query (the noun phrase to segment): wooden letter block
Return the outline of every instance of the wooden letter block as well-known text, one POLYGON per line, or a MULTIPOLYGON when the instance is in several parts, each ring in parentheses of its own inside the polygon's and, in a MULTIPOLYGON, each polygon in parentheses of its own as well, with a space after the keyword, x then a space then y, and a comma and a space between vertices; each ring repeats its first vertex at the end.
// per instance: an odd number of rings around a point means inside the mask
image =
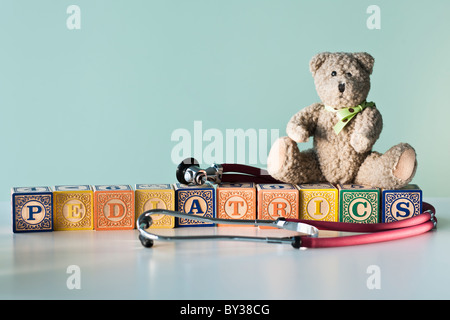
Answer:
MULTIPOLYGON (((189 214, 191 214, 215 218, 215 190, 213 186, 209 185, 197 186, 193 186, 177 183, 175 186, 176 210, 189 214)), ((197 227, 214 226, 214 223, 197 221, 189 219, 176 218, 176 227, 197 227)))
POLYGON ((94 226, 93 194, 92 187, 88 185, 70 185, 66 186, 55 186, 53 190, 54 224, 54 230, 92 230, 94 226))
POLYGON ((379 189, 368 186, 352 184, 339 184, 338 186, 339 194, 340 222, 361 223, 379 223, 380 202, 379 200, 380 196, 379 189))
POLYGON ((281 217, 298 219, 299 210, 298 212, 299 205, 299 193, 296 187, 290 184, 257 184, 258 202, 258 219, 271 220, 275 220, 281 217))
POLYGON ((326 183, 318 183, 316 184, 305 184, 297 185, 300 193, 300 219, 312 220, 331 221, 336 222, 339 220, 338 209, 338 190, 332 184, 326 183))
POLYGON ((135 215, 134 211, 135 207, 134 202, 134 191, 132 187, 128 185, 96 185, 94 188, 94 228, 97 230, 122 230, 133 229, 135 225, 135 215))
POLYGON ((382 189, 382 207, 381 222, 385 223, 397 221, 416 216, 422 212, 422 190, 417 185, 411 184, 400 189, 394 190, 382 189))
MULTIPOLYGON (((256 219, 257 210, 256 205, 256 187, 254 183, 222 183, 216 186, 217 206, 217 217, 223 219, 231 219, 254 220, 256 219)), ((240 226, 238 225, 218 224, 218 226, 240 226)))
POLYGON ((14 187, 11 191, 11 195, 13 232, 17 233, 22 232, 53 231, 53 194, 51 188, 44 186, 46 187, 14 187))
MULTIPOLYGON (((136 184, 135 189, 135 207, 136 221, 143 212, 153 209, 160 209, 175 210, 175 195, 173 187, 171 184, 136 184)), ((175 228, 175 219, 173 216, 158 214, 151 215, 152 221, 150 228, 175 228)))

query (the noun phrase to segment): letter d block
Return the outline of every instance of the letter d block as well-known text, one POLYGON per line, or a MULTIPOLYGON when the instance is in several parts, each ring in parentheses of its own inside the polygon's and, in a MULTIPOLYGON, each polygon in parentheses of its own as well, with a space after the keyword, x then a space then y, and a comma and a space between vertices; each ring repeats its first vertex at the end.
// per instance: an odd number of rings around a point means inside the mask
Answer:
POLYGON ((379 189, 368 186, 352 184, 338 184, 339 196, 339 203, 340 213, 339 220, 340 222, 361 223, 379 223, 380 202, 379 200, 380 196, 379 189))
POLYGON ((48 187, 15 187, 11 189, 11 195, 13 232, 17 233, 22 232, 53 231, 53 195, 52 190, 48 187))
MULTIPOLYGON (((173 186, 170 184, 136 184, 135 189, 135 201, 136 205, 135 209, 136 221, 142 213, 148 210, 155 209, 160 209, 175 210, 175 196, 173 186)), ((152 220, 152 224, 150 228, 174 228, 175 224, 175 217, 167 215, 155 214, 151 216, 152 220)))
POLYGON ((94 216, 93 203, 94 201, 92 187, 88 185, 70 185, 66 186, 54 186, 53 190, 54 220, 54 230, 92 230, 94 227, 94 216))
POLYGON ((281 217, 298 219, 299 210, 298 212, 299 205, 299 191, 291 184, 257 184, 258 202, 258 219, 271 220, 275 220, 281 217))
MULTIPOLYGON (((217 206, 217 217, 223 219, 232 219, 255 220, 257 215, 256 200, 256 187, 254 183, 222 183, 216 186, 217 206)), ((217 226, 240 226, 238 225, 220 224, 217 226)))
POLYGON ((422 190, 417 185, 411 184, 400 189, 394 190, 382 189, 382 204, 381 219, 383 223, 398 221, 418 215, 422 212, 422 190))
POLYGON ((94 188, 94 226, 95 230, 122 230, 133 229, 135 225, 135 216, 134 191, 132 187, 128 185, 96 185, 94 188))
MULTIPOLYGON (((189 214, 215 218, 215 191, 214 187, 209 185, 199 186, 190 186, 178 183, 175 186, 176 210, 189 214)), ((214 223, 204 222, 188 219, 176 218, 176 227, 197 227, 214 226, 214 223)))
POLYGON ((319 183, 317 184, 305 184, 297 185, 300 193, 300 219, 310 220, 331 221, 335 222, 339 221, 338 208, 338 190, 332 184, 326 183, 319 183))

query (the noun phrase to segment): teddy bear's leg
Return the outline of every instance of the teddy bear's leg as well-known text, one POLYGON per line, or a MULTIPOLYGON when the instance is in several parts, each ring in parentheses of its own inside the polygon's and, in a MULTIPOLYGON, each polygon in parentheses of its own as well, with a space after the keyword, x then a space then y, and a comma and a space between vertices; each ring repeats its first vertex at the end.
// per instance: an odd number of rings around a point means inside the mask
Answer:
POLYGON ((392 189, 401 188, 410 182, 414 176, 417 167, 416 152, 409 144, 401 143, 393 147, 383 154, 372 152, 365 160, 361 166, 355 179, 355 183, 364 185, 368 185, 381 188, 392 189))
POLYGON ((294 184, 325 181, 320 168, 315 151, 311 149, 300 152, 298 148, 297 143, 288 137, 283 137, 274 142, 269 153, 267 161, 267 169, 270 175, 274 178, 281 181, 294 184))

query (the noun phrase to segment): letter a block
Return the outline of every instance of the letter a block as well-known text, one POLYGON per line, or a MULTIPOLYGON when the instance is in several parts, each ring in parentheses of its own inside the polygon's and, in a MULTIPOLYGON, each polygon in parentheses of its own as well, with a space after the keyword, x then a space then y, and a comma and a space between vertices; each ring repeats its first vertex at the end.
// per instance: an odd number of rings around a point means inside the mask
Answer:
POLYGON ((13 232, 17 233, 22 232, 53 231, 53 211, 52 190, 48 187, 14 187, 11 191, 11 195, 13 232))
POLYGON ((299 193, 295 186, 288 184, 257 184, 258 202, 258 219, 271 220, 275 220, 281 217, 298 219, 299 197, 299 193))
POLYGON ((332 184, 326 183, 319 183, 317 184, 305 184, 297 185, 300 193, 300 219, 312 220, 329 221, 337 222, 339 220, 338 209, 338 190, 332 184))
POLYGON ((134 211, 135 207, 134 200, 134 189, 129 185, 96 185, 94 188, 94 226, 95 230, 120 230, 133 229, 135 225, 135 215, 134 211))
POLYGON ((411 184, 400 189, 394 190, 382 189, 382 207, 381 222, 385 223, 397 221, 416 216, 422 212, 422 190, 417 185, 411 184))
MULTIPOLYGON (((178 183, 175 186, 176 210, 189 214, 215 218, 215 191, 214 187, 210 185, 198 186, 190 186, 178 183)), ((214 226, 214 223, 203 222, 189 219, 176 218, 176 227, 195 227, 214 226)))
POLYGON ((378 223, 379 221, 380 202, 379 189, 368 186, 352 184, 338 184, 339 196, 340 215, 339 220, 340 222, 363 223, 378 223))
MULTIPOLYGON (((160 209, 175 210, 175 195, 173 187, 171 184, 136 184, 135 189, 135 201, 136 205, 135 208, 136 220, 145 211, 153 209, 160 209)), ((155 214, 151 216, 152 220, 152 224, 150 228, 174 228, 175 224, 175 217, 167 215, 155 214)))
MULTIPOLYGON (((256 203, 256 187, 254 183, 222 183, 216 186, 217 206, 217 217, 223 219, 231 219, 254 220, 256 219, 257 212, 256 203)), ((219 224, 218 226, 239 226, 237 225, 219 224)))
POLYGON ((93 204, 94 200, 92 187, 88 185, 70 185, 66 186, 56 186, 53 188, 54 226, 54 230, 92 230, 94 227, 94 215, 93 204))

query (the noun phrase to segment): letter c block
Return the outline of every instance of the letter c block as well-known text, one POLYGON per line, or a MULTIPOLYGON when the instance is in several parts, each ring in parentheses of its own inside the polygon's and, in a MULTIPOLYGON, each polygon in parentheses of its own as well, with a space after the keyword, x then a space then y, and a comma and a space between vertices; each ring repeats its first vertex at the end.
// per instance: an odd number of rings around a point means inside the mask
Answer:
POLYGON ((368 186, 352 184, 338 184, 340 215, 339 220, 340 222, 363 223, 379 223, 380 199, 380 193, 379 189, 368 186))

